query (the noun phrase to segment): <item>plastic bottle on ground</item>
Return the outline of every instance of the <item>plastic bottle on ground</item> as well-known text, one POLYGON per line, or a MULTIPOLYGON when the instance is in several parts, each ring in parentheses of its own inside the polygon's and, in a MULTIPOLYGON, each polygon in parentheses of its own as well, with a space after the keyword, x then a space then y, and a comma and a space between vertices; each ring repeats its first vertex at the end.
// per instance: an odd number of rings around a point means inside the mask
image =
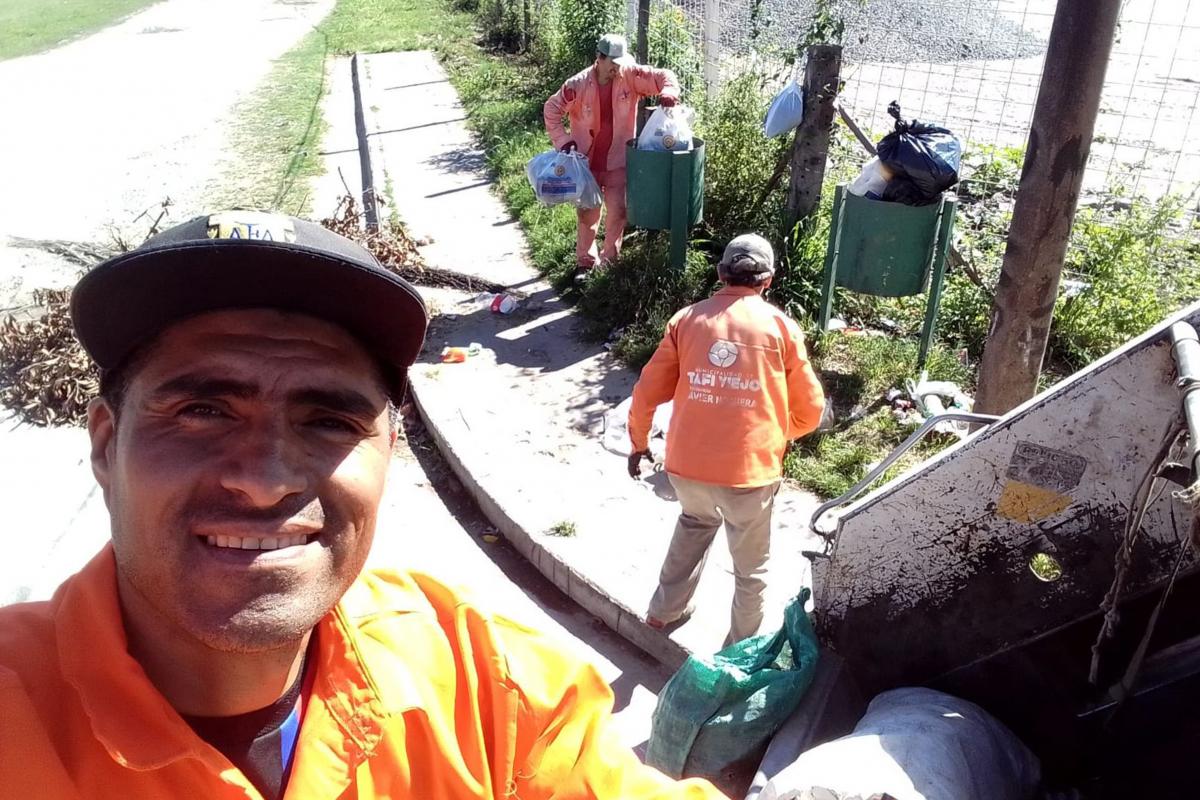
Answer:
POLYGON ((515 310, 518 306, 518 301, 510 295, 501 293, 494 296, 491 301, 490 306, 492 312, 503 314, 508 314, 515 310))

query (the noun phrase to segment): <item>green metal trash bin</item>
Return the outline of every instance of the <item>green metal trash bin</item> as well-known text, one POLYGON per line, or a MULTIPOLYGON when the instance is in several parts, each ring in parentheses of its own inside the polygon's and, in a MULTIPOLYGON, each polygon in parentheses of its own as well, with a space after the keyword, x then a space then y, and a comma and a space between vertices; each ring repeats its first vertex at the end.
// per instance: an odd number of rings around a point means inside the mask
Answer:
POLYGON ((691 151, 667 152, 637 150, 635 139, 626 143, 627 171, 627 208, 629 224, 646 229, 671 231, 671 265, 681 268, 685 265, 687 230, 702 221, 705 154, 705 145, 703 139, 695 138, 691 151))
POLYGON ((857 292, 876 296, 897 297, 920 294, 928 288, 929 296, 921 337, 918 365, 924 365, 932 339, 955 217, 956 201, 945 198, 926 206, 915 206, 869 199, 846 192, 844 184, 835 189, 819 320, 820 328, 826 331, 831 314, 835 285, 857 292))

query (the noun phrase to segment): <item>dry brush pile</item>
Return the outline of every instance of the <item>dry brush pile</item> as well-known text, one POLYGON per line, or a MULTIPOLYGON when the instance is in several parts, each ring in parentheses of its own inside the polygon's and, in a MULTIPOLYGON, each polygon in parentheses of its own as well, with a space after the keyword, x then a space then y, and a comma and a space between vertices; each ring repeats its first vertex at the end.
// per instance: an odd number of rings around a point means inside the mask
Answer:
MULTIPOLYGON (((458 289, 475 292, 483 291, 500 292, 506 290, 503 286, 455 271, 427 266, 418 249, 418 244, 409 234, 403 225, 383 223, 377 231, 367 231, 364 217, 352 195, 345 195, 341 199, 333 215, 320 221, 323 226, 357 242, 369 251, 388 270, 415 284, 427 286, 458 289)), ((382 205, 382 199, 377 196, 375 201, 382 205)))
MULTIPOLYGON (((40 310, 40 314, 25 320, 11 314, 0 321, 0 406, 11 410, 24 422, 40 426, 85 424, 87 403, 96 394, 99 384, 98 370, 75 337, 69 313, 70 289, 43 289, 35 292, 32 306, 40 310)), ((454 272, 426 267, 414 241, 401 225, 386 225, 376 232, 367 232, 353 197, 346 196, 341 199, 333 216, 320 221, 322 225, 363 245, 389 270, 414 283, 472 290, 500 290, 488 283, 454 272)))
POLYGON ((34 305, 44 309, 40 317, 20 322, 11 314, 0 323, 0 405, 13 410, 24 421, 37 425, 83 425, 87 404, 97 391, 99 383, 98 371, 75 337, 69 313, 70 289, 41 289, 34 292, 34 305))

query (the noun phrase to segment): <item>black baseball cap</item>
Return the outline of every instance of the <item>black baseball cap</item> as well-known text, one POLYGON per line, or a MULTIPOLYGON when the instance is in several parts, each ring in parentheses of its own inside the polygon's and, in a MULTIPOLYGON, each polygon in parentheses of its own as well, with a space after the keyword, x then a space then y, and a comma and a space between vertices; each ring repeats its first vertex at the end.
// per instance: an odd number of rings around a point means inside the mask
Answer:
POLYGON ((85 274, 72 292, 71 313, 76 335, 102 371, 116 368, 140 346, 177 321, 206 312, 226 309, 273 308, 306 314, 337 324, 355 336, 380 362, 395 393, 402 391, 407 371, 422 348, 429 315, 419 294, 410 283, 383 268, 364 247, 315 223, 281 214, 251 211, 230 211, 195 218, 153 236, 136 249, 106 260, 85 274))

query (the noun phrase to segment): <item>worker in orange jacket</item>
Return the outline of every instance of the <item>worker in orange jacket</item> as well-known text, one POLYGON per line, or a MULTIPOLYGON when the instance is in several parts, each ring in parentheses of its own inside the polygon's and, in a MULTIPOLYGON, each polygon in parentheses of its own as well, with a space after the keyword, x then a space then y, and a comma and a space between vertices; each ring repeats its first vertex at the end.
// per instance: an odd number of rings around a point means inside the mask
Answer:
POLYGON ((783 458, 788 442, 816 430, 824 408, 824 392, 810 365, 800 327, 762 297, 774 274, 774 256, 769 242, 752 233, 731 240, 717 269, 724 286, 714 297, 680 310, 668 323, 663 339, 635 385, 628 425, 632 448, 627 469, 636 480, 642 459, 650 459, 648 440, 655 407, 673 400, 672 418, 667 434, 665 467, 682 508, 646 618, 651 627, 660 628, 686 618, 712 541, 724 520, 735 571, 735 592, 727 644, 756 634, 762 622, 773 503, 781 480, 783 458))
POLYGON ((74 332, 101 369, 101 395, 88 406, 91 463, 111 517, 111 542, 47 601, 0 608, 0 794, 15 798, 201 798, 219 800, 562 798, 717 798, 721 796, 705 781, 674 782, 642 763, 613 736, 611 691, 592 667, 577 662, 522 626, 491 616, 431 577, 390 571, 364 573, 396 434, 395 406, 423 340, 428 316, 418 293, 356 244, 312 223, 272 214, 228 212, 187 221, 96 267, 79 281, 71 297, 74 332))
POLYGON ((679 82, 672 71, 637 65, 629 56, 625 37, 608 33, 598 41, 595 63, 569 79, 544 103, 544 125, 554 147, 565 152, 577 150, 588 157, 589 167, 603 192, 603 204, 607 211, 603 249, 598 252, 595 244, 601 215, 600 208, 578 210, 577 265, 584 273, 599 264, 609 264, 619 256, 626 220, 626 143, 636 136, 637 101, 646 96, 658 96, 660 106, 675 106, 680 94, 679 82), (570 132, 563 127, 564 116, 569 119, 570 132))

